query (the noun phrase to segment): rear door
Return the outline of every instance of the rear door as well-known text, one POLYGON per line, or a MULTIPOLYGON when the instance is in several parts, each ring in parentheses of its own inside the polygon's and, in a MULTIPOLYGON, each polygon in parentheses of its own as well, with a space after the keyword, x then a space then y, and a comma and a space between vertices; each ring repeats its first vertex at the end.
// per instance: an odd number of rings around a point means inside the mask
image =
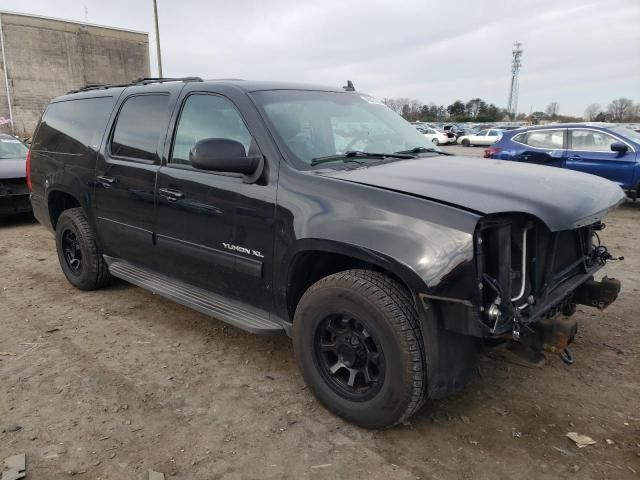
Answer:
POLYGON ((123 93, 121 102, 113 115, 108 138, 104 143, 97 162, 95 185, 95 214, 98 234, 105 253, 144 266, 153 266, 153 255, 152 244, 154 224, 154 191, 157 171, 160 167, 160 156, 173 108, 182 85, 159 84, 154 86, 130 87, 123 93))
MULTIPOLYGON (((249 102, 245 95, 227 91, 198 91, 198 84, 185 87, 174 121, 173 138, 165 148, 167 162, 159 170, 157 186, 157 251, 164 260, 159 271, 169 276, 260 308, 268 309, 271 301, 272 258, 277 177, 277 159, 273 156, 265 156, 267 167, 264 176, 256 183, 245 183, 241 175, 200 170, 193 167, 189 159, 189 151, 198 141, 209 138, 229 139, 242 143, 248 156, 261 154, 256 133, 257 114, 251 103, 239 108, 242 101, 249 102)), ((262 144, 268 143, 262 129, 262 144)))
POLYGON ((569 129, 569 146, 566 164, 567 168, 604 177, 619 184, 622 188, 630 189, 634 173, 636 155, 633 147, 623 140, 602 130, 583 128, 569 129), (629 148, 626 153, 613 152, 610 145, 616 142, 625 143, 629 148))

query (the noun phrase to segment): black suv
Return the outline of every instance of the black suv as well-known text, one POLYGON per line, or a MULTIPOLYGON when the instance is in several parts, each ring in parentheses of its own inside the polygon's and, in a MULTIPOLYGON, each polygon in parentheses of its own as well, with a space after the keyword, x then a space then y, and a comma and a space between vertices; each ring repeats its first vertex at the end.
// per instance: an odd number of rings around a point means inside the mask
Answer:
POLYGON ((596 239, 603 217, 625 198, 617 185, 594 176, 535 165, 450 156, 436 150, 417 130, 375 99, 348 86, 341 89, 293 84, 189 78, 185 79, 144 79, 125 86, 91 86, 53 100, 44 114, 32 143, 29 172, 34 212, 39 221, 55 233, 60 264, 68 281, 84 291, 103 287, 118 277, 245 330, 261 334, 285 333, 293 337, 295 355, 308 384, 325 406, 340 416, 363 427, 379 428, 405 421, 429 398, 438 398, 462 388, 474 375, 480 345, 515 340, 537 355, 545 348, 566 355, 577 325, 558 313, 572 314, 577 303, 604 308, 616 298, 621 285, 614 279, 593 280, 593 275, 611 256, 596 239))

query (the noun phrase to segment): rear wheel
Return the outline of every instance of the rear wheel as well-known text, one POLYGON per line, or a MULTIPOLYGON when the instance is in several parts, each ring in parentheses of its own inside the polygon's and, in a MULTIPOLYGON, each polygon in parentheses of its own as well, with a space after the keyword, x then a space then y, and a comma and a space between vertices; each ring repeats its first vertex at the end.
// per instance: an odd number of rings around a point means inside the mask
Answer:
POLYGON ((425 396, 426 374, 423 343, 416 311, 409 293, 393 279, 379 273, 365 270, 349 270, 325 277, 310 287, 299 302, 294 319, 293 336, 295 354, 306 382, 321 402, 338 416, 365 428, 381 428, 391 426, 407 419, 422 405, 425 396))
POLYGON ((93 290, 109 284, 112 280, 108 267, 96 242, 95 237, 82 208, 74 208, 63 211, 56 224, 56 243, 58 256, 61 267, 68 281, 77 288, 84 290, 93 290))
POLYGON ((439 140, 437 138, 433 138, 432 141, 433 144, 437 146, 441 145, 440 144, 439 140))

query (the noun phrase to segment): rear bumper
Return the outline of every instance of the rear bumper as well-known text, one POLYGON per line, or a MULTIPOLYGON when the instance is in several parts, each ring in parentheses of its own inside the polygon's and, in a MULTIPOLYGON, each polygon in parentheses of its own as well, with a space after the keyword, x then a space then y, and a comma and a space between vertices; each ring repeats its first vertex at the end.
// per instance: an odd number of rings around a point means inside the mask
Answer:
POLYGON ((4 195, 0 196, 0 216, 7 216, 31 212, 32 208, 30 203, 28 194, 21 194, 19 195, 4 195))
POLYGON ((48 212, 47 206, 44 202, 42 197, 34 193, 32 193, 30 197, 30 201, 34 217, 35 217, 38 222, 52 232, 54 232, 48 212))

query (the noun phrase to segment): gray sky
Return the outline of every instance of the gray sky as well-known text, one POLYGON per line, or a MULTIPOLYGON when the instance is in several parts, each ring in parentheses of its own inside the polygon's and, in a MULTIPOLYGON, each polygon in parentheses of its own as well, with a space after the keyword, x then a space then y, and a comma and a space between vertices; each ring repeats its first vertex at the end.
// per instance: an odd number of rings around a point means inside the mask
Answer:
MULTIPOLYGON (((284 80, 340 85, 350 78, 359 90, 381 97, 406 97, 447 105, 457 99, 466 100, 479 97, 503 107, 507 104, 512 43, 516 40, 522 41, 524 51, 520 84, 519 111, 544 110, 550 102, 559 101, 560 113, 581 115, 588 104, 599 103, 605 106, 614 98, 624 96, 640 102, 640 0, 500 0, 486 1, 458 0, 454 2, 426 0, 214 0, 158 0, 164 72, 165 76, 197 75, 208 78, 228 77, 271 80, 284 80)), ((152 0, 1 0, 1 9, 84 21, 86 5, 89 22, 150 32, 152 71, 155 64, 155 47, 152 0)))

